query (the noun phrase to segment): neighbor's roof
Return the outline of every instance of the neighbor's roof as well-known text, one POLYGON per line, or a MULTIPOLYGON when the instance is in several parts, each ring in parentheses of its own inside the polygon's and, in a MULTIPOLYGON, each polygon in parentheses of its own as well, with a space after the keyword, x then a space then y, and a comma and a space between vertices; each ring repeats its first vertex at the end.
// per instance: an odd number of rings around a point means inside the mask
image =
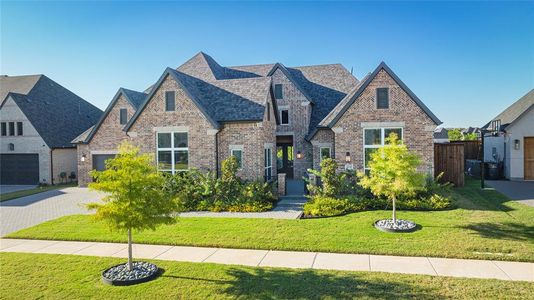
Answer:
POLYGON ((14 92, 9 92, 6 97, 11 97, 35 128, 39 134, 50 148, 54 148, 73 147, 71 141, 80 134, 96 123, 98 119, 102 114, 101 110, 81 98, 44 75, 37 75, 38 79, 32 87, 28 89, 28 78, 36 78, 33 76, 17 76, 24 82, 19 84, 10 81, 11 86, 19 87, 20 92, 24 86, 27 90, 26 94, 14 92))
POLYGON ((35 85, 39 79, 43 75, 37 74, 39 75, 30 75, 16 76, 0 75, 0 101, 4 102, 9 92, 27 95, 30 91, 35 85))
POLYGON ((443 127, 439 127, 434 130, 433 137, 435 139, 448 139, 448 129, 443 127))
POLYGON ((497 120, 501 120, 501 129, 505 129, 509 125, 516 121, 524 113, 530 108, 534 105, 534 88, 525 95, 515 102, 494 118, 489 122, 482 127, 486 128, 489 127, 492 121, 497 120))

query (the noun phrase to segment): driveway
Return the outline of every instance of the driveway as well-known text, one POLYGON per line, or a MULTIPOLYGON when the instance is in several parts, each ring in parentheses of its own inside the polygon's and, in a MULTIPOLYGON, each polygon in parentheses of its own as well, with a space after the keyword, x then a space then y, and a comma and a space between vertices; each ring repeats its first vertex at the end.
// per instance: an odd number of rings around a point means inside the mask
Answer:
POLYGON ((0 202, 0 236, 25 228, 33 226, 49 220, 55 219, 63 216, 75 214, 86 214, 90 213, 83 205, 88 203, 98 201, 102 198, 102 194, 94 191, 91 191, 86 188, 68 187, 69 188, 58 189, 2 202, 0 202))
POLYGON ((0 185, 0 194, 4 194, 18 191, 31 189, 36 187, 36 185, 0 185))
POLYGON ((534 207, 534 181, 503 181, 486 181, 490 186, 494 188, 498 191, 507 196, 511 199, 525 204, 534 207))

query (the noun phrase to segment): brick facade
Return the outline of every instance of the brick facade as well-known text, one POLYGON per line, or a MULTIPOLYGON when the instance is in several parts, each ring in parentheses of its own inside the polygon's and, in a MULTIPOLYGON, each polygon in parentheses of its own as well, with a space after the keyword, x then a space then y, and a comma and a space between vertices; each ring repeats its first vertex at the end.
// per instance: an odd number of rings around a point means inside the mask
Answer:
POLYGON ((311 105, 307 98, 287 76, 278 68, 272 75, 273 84, 282 84, 282 99, 276 99, 279 110, 283 108, 289 108, 289 125, 278 125, 275 133, 279 136, 289 135, 293 136, 294 156, 294 178, 300 178, 305 175, 306 170, 312 167, 312 148, 310 143, 305 140, 305 137, 308 133, 311 114, 311 105), (302 158, 297 160, 296 156, 299 150, 302 154, 302 158))
POLYGON ((118 147, 123 140, 130 139, 122 129, 124 125, 120 125, 120 109, 125 108, 127 109, 127 115, 129 120, 133 115, 136 109, 125 99, 124 95, 120 95, 116 102, 94 135, 89 144, 78 144, 77 152, 78 170, 78 180, 80 186, 85 186, 92 180, 88 173, 93 169, 93 155, 96 154, 109 153, 116 152, 118 147), (81 161, 83 155, 85 156, 84 161, 81 161))
MULTIPOLYGON (((359 97, 337 122, 332 129, 325 129, 333 133, 335 157, 340 169, 344 169, 346 152, 351 154, 351 162, 356 170, 363 170, 363 135, 364 127, 387 127, 393 124, 393 128, 399 126, 403 127, 403 139, 408 148, 418 154, 422 161, 421 171, 431 171, 433 163, 433 131, 436 125, 432 120, 394 80, 387 72, 381 70, 365 89, 359 97), (376 88, 389 87, 389 109, 376 109, 376 88)), ((327 140, 324 133, 319 133, 313 138, 312 143, 323 142, 327 140)), ((314 148, 314 158, 319 156, 318 149, 314 148)), ((318 163, 315 159, 314 165, 318 163)))

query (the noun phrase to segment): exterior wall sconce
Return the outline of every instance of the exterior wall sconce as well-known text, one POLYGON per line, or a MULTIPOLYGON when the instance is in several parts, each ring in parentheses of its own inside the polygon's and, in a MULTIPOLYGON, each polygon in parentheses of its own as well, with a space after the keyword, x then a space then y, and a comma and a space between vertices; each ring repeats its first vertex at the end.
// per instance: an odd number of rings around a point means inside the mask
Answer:
POLYGON ((351 161, 350 152, 346 152, 345 161, 345 162, 350 163, 351 161))
POLYGON ((9 143, 8 146, 8 150, 10 151, 14 151, 15 149, 15 147, 13 143, 9 143))
POLYGON ((514 142, 514 148, 515 150, 519 150, 520 148, 520 141, 519 139, 515 139, 514 142))
POLYGON ((86 159, 86 155, 84 154, 82 154, 81 159, 80 157, 81 162, 85 162, 86 159))
POLYGON ((302 158, 302 154, 301 151, 297 151, 296 159, 297 157, 297 159, 301 159, 302 158))

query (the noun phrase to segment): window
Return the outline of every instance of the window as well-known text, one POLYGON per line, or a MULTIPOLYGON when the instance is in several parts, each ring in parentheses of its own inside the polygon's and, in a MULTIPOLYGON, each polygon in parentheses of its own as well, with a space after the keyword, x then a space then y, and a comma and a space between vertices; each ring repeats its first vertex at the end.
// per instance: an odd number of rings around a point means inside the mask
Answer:
POLYGON ((231 155, 235 157, 238 163, 238 168, 241 169, 242 169, 242 162, 243 150, 241 149, 231 149, 231 155))
POLYGON ((369 170, 368 163, 369 163, 371 154, 381 147, 387 144, 386 139, 392 133, 396 133, 399 139, 403 140, 403 132, 402 128, 373 128, 371 129, 364 129, 364 167, 365 171, 369 170))
POLYGON ((267 109, 267 121, 270 121, 270 117, 271 105, 269 102, 266 107, 267 109))
POLYGON ((288 125, 289 123, 289 110, 287 109, 284 109, 280 110, 280 121, 282 125, 288 125))
POLYGON ((264 163, 265 171, 264 176, 266 181, 267 181, 271 180, 272 176, 272 150, 269 148, 265 148, 264 151, 264 163))
POLYGON ((17 134, 18 136, 22 136, 23 134, 23 123, 21 122, 17 122, 17 134))
POLYGON ((13 122, 9 122, 9 134, 10 136, 14 136, 15 134, 15 123, 13 122))
POLYGON ((120 124, 123 125, 127 123, 127 109, 123 108, 121 108, 120 111, 120 124))
POLYGON ((189 170, 188 161, 188 132, 165 132, 163 133, 157 133, 157 162, 159 171, 168 172, 174 174, 178 171, 189 170))
POLYGON ((7 129, 6 122, 1 122, 1 136, 6 136, 7 134, 7 129))
POLYGON ((322 159, 330 158, 331 156, 331 148, 329 147, 321 147, 320 150, 320 161, 324 160, 322 159))
POLYGON ((168 111, 175 111, 175 92, 173 91, 166 91, 165 94, 165 110, 168 111))
POLYGON ((389 97, 388 88, 377 88, 377 108, 380 109, 385 109, 389 108, 389 97))
POLYGON ((274 88, 275 95, 275 99, 283 99, 282 84, 275 84, 275 90, 274 88))

